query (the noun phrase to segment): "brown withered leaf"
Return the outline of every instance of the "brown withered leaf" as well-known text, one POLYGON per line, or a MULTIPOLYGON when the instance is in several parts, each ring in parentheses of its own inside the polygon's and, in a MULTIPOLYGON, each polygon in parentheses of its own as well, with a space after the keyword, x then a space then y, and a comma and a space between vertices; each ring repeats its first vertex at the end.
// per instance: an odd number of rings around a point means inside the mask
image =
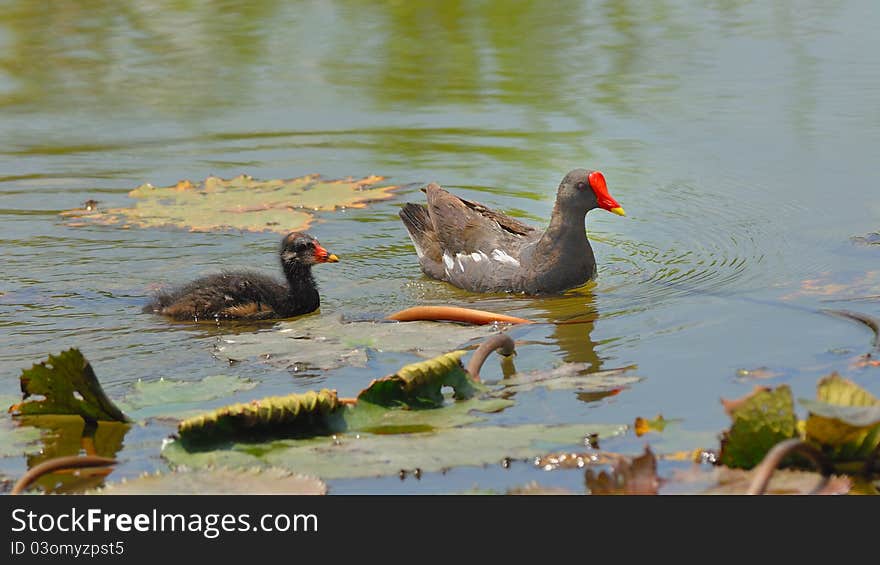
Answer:
POLYGON ((802 280, 799 290, 782 297, 785 299, 791 299, 803 296, 821 296, 840 299, 860 297, 864 295, 876 295, 880 289, 880 270, 874 270, 846 277, 838 273, 824 272, 814 278, 802 280))
MULTIPOLYGON (((851 490, 852 482, 847 476, 831 476, 819 491, 814 492, 815 487, 822 481, 822 475, 816 472, 785 469, 777 469, 770 480, 766 494, 783 495, 804 495, 808 494, 827 495, 847 494, 851 490)), ((701 473, 690 476, 686 473, 674 473, 670 481, 681 482, 694 481, 698 476, 700 481, 707 483, 706 489, 700 491, 701 494, 746 494, 754 479, 755 470, 732 469, 724 466, 711 469, 708 473, 701 473)))
POLYGON ((586 471, 585 478, 586 485, 592 494, 621 494, 652 495, 657 494, 662 481, 657 474, 657 459, 647 445, 643 454, 634 458, 622 458, 612 464, 611 473, 603 471, 597 474, 590 470, 586 471))

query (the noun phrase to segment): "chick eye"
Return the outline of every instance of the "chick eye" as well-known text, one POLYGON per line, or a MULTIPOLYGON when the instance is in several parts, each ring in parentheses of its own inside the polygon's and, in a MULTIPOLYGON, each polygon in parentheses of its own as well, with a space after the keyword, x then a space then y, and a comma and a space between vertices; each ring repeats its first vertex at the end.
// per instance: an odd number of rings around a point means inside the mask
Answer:
POLYGON ((302 252, 306 250, 310 247, 310 243, 306 242, 297 242, 294 246, 294 250, 297 252, 302 252))
POLYGON ((576 188, 581 191, 585 191, 588 186, 588 184, 584 182, 581 181, 576 184, 576 188))

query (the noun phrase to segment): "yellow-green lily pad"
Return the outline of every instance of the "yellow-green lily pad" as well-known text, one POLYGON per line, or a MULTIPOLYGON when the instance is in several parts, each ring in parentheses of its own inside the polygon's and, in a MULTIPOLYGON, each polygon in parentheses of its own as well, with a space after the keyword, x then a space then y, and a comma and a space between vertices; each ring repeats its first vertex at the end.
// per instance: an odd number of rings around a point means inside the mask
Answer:
POLYGON ((773 389, 758 386, 751 394, 741 399, 732 401, 723 401, 726 410, 733 421, 730 429, 724 432, 721 443, 720 463, 730 467, 750 469, 759 463, 770 449, 781 441, 798 436, 797 421, 790 387, 783 385, 773 389))
POLYGON ((422 362, 410 364, 402 368, 394 374, 372 381, 367 388, 358 395, 358 400, 384 406, 404 405, 410 407, 440 407, 444 400, 442 389, 446 385, 454 389, 456 399, 467 399, 485 388, 471 378, 462 365, 460 359, 466 352, 461 349, 422 362))
POLYGON ((625 432, 626 426, 584 424, 558 426, 528 425, 510 427, 492 426, 442 429, 433 432, 384 435, 352 433, 298 440, 288 439, 259 444, 234 444, 213 451, 187 451, 178 440, 166 443, 161 455, 173 465, 194 468, 225 466, 240 468, 259 466, 279 467, 328 479, 393 475, 402 470, 419 469, 423 472, 432 472, 454 467, 499 464, 506 458, 523 459, 536 456, 558 447, 580 445, 586 435, 596 433, 603 437, 610 437, 625 432))
POLYGON ((183 381, 163 378, 152 381, 137 380, 133 386, 133 390, 125 396, 124 400, 116 404, 135 419, 162 418, 182 419, 203 412, 202 403, 215 399, 252 389, 258 384, 253 381, 235 376, 213 375, 198 381, 183 381))
POLYGON ((19 456, 29 451, 40 438, 42 434, 39 430, 31 427, 17 426, 6 418, 0 421, 0 457, 6 457, 19 456))
POLYGON ((114 225, 129 228, 182 228, 197 232, 228 230, 287 233, 307 229, 315 220, 315 212, 324 212, 347 208, 363 208, 370 202, 390 199, 398 185, 375 186, 386 178, 374 176, 328 180, 316 174, 287 179, 261 180, 244 174, 228 179, 210 176, 203 181, 194 183, 185 179, 171 186, 156 187, 148 183, 135 188, 128 195, 136 200, 134 207, 106 209, 90 206, 61 212, 74 225, 89 224, 114 225))
POLYGON ((853 382, 834 373, 820 380, 817 390, 817 400, 799 400, 809 411, 809 416, 806 422, 806 440, 819 444, 826 454, 836 463, 865 459, 880 445, 880 400, 853 382))

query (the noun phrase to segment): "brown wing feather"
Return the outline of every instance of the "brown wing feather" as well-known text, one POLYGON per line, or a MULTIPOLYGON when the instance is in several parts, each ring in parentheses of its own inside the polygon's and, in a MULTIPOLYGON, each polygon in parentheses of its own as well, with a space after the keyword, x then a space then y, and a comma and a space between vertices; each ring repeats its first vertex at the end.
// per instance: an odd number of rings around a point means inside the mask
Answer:
POLYGON ((494 248, 504 248, 510 244, 511 236, 515 239, 531 235, 536 229, 478 203, 464 200, 443 189, 435 183, 431 183, 424 190, 427 195, 429 216, 439 240, 445 249, 454 253, 461 252, 488 251, 494 248))
POLYGON ((494 221, 500 225, 505 230, 513 234, 524 236, 529 235, 535 232, 536 228, 521 222, 507 215, 487 207, 480 203, 460 198, 459 199, 465 204, 485 217, 494 221))

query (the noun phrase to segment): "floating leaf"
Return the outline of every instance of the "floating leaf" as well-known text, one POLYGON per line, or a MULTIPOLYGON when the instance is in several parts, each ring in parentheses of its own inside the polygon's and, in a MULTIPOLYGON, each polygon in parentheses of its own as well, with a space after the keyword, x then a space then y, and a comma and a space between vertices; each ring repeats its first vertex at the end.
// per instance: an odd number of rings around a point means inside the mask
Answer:
POLYGON ((834 373, 819 381, 816 401, 801 398, 800 402, 810 411, 806 424, 806 440, 819 444, 824 452, 836 463, 865 459, 880 445, 880 400, 853 382, 834 373))
POLYGON ((548 495, 572 495, 577 494, 567 489, 556 487, 543 486, 534 481, 522 486, 509 489, 506 494, 511 495, 539 495, 543 496, 548 495))
MULTIPOLYGON (((756 470, 733 469, 721 466, 694 466, 684 470, 677 470, 665 480, 664 492, 696 493, 710 495, 725 495, 746 494, 754 481, 756 470)), ((832 476, 818 492, 813 491, 823 482, 823 476, 819 473, 810 471, 787 469, 776 469, 770 480, 765 494, 778 495, 805 495, 809 494, 828 495, 837 495, 846 494, 851 490, 852 482, 847 476, 832 476)))
POLYGON ((785 299, 795 298, 804 295, 844 298, 852 298, 867 294, 874 295, 880 290, 880 269, 863 273, 843 275, 829 272, 820 273, 818 277, 802 281, 799 290, 783 297, 785 299))
POLYGON ((309 391, 305 393, 270 397, 220 408, 211 412, 184 420, 178 426, 178 433, 182 441, 199 442, 208 442, 267 433, 274 435, 313 435, 317 433, 327 433, 345 427, 337 412, 343 407, 334 391, 325 389, 319 392, 309 391))
POLYGON ((592 494, 613 494, 652 495, 657 494, 662 481, 657 474, 657 459, 647 445, 643 454, 635 458, 621 457, 612 463, 611 473, 604 471, 597 474, 590 470, 586 471, 585 480, 586 484, 592 494))
POLYGON ((640 437, 650 432, 662 432, 672 421, 679 422, 681 420, 666 420, 661 414, 652 420, 649 420, 641 417, 637 417, 634 423, 634 429, 636 436, 640 437))
POLYGON ((733 421, 730 429, 723 434, 719 462, 730 467, 751 468, 760 463, 768 451, 779 442, 798 436, 796 418, 794 412, 791 390, 786 384, 775 389, 756 387, 754 391, 742 399, 731 401, 722 400, 726 411, 733 421))
POLYGON ((525 373, 518 373, 502 380, 498 383, 504 387, 500 391, 505 394, 525 392, 539 388, 545 388, 549 390, 575 390, 581 392, 605 392, 618 390, 640 381, 641 377, 625 374, 637 367, 632 366, 602 371, 592 371, 591 363, 566 363, 549 370, 538 370, 525 373))
POLYGON ((0 457, 4 457, 19 456, 30 450, 41 437, 41 432, 35 428, 18 426, 5 419, 0 421, 0 457))
POLYGON ((343 413, 349 432, 361 431, 376 434, 396 434, 433 431, 438 429, 461 426, 485 420, 483 414, 499 412, 513 405, 514 401, 492 398, 487 399, 473 398, 468 400, 448 402, 441 408, 419 409, 390 409, 360 401, 343 413))
POLYGON ((444 397, 441 391, 442 387, 447 386, 454 388, 456 399, 467 399, 484 388, 472 380, 462 365, 460 359, 466 352, 460 349, 422 362, 406 365, 395 374, 372 381, 369 386, 358 395, 358 402, 366 402, 381 406, 438 407, 444 403, 444 397))
POLYGON ((179 424, 178 433, 185 442, 205 447, 209 444, 237 439, 260 440, 267 441, 274 438, 291 436, 304 437, 347 431, 361 431, 379 434, 394 434, 431 431, 439 428, 459 426, 484 420, 473 412, 490 413, 497 412, 513 405, 512 401, 501 399, 473 399, 455 402, 439 407, 413 410, 391 409, 365 401, 359 401, 355 404, 343 405, 336 396, 335 391, 324 390, 319 393, 311 392, 278 397, 271 397, 221 408, 209 413, 187 419, 179 424))
POLYGON ((190 452, 178 441, 168 442, 161 453, 170 463, 195 468, 211 466, 251 467, 255 465, 275 466, 328 479, 396 475, 401 470, 419 469, 423 472, 439 471, 447 468, 501 463, 505 458, 522 459, 533 457, 559 446, 581 444, 585 434, 596 433, 605 438, 624 432, 626 426, 592 425, 571 425, 559 426, 526 425, 514 427, 474 427, 443 429, 435 432, 380 435, 361 433, 298 440, 288 439, 259 444, 236 444, 212 451, 190 452))
POLYGON ((313 316, 293 322, 282 322, 270 331, 233 335, 220 338, 215 354, 222 359, 233 360, 256 358, 276 366, 328 370, 346 366, 365 367, 367 359, 367 348, 385 352, 410 352, 425 358, 435 357, 473 340, 486 338, 498 331, 490 326, 464 326, 450 323, 432 322, 344 322, 337 316, 313 316))
POLYGON ((21 415, 49 414, 62 415, 78 415, 89 421, 130 421, 105 394, 90 365, 78 349, 70 349, 56 356, 50 354, 48 360, 23 371, 20 377, 21 387, 25 400, 11 407, 8 411, 21 415), (26 400, 33 395, 40 395, 44 398, 40 400, 26 400))
POLYGON ((876 354, 869 353, 857 356, 850 362, 849 367, 854 370, 868 368, 873 368, 880 367, 880 359, 876 354))
POLYGON ((369 202, 391 198, 397 186, 374 187, 385 177, 373 176, 356 179, 325 180, 318 175, 310 175, 297 178, 260 181, 245 174, 229 179, 210 176, 200 183, 183 180, 172 186, 160 187, 145 184, 131 191, 128 195, 136 200, 134 207, 103 210, 91 206, 63 212, 63 216, 95 224, 145 228, 165 227, 186 228, 192 231, 236 230, 257 232, 270 231, 282 233, 307 229, 315 219, 312 211, 331 211, 345 207, 362 208, 369 202))
POLYGON ((741 368, 736 371, 737 378, 742 381, 751 380, 764 380, 776 378, 784 375, 784 373, 765 367, 758 367, 751 369, 741 368))
POLYGON ((232 494, 323 495, 327 492, 326 484, 317 478, 296 474, 284 469, 272 468, 234 469, 217 468, 197 470, 176 470, 172 472, 149 474, 132 479, 107 484, 102 488, 87 492, 87 494, 140 495, 196 494, 200 495, 219 494, 227 495, 232 494))
POLYGON ((866 234, 865 236, 856 236, 852 238, 853 243, 860 245, 880 245, 880 233, 876 232, 866 234))
POLYGON ((204 411, 199 404, 212 399, 228 396, 235 393, 252 389, 256 386, 256 382, 233 376, 218 375, 206 377, 199 381, 181 381, 166 379, 148 381, 136 380, 132 390, 119 405, 123 410, 138 419, 161 417, 185 418, 187 413, 200 413, 204 411))

